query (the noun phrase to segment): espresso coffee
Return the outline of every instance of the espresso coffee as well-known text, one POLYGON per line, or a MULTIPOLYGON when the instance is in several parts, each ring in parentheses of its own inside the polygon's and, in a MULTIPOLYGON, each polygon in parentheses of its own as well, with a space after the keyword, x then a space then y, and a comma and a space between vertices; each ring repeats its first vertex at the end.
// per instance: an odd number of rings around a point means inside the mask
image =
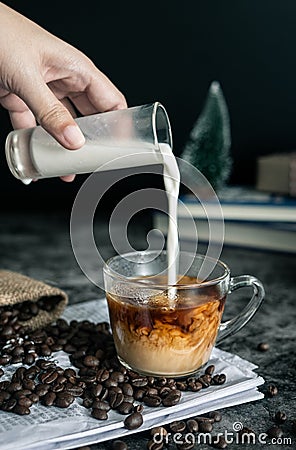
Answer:
MULTIPOLYGON (((214 286, 210 290, 208 285, 203 296, 202 283, 197 285, 196 278, 185 276, 178 281, 180 286, 176 287, 176 298, 172 308, 170 296, 167 290, 157 292, 155 286, 161 277, 153 277, 153 282, 147 278, 147 286, 140 291, 138 299, 132 286, 125 292, 122 285, 118 285, 118 295, 115 286, 111 294, 107 292, 107 298, 113 335, 119 359, 123 364, 144 374, 148 374, 172 376, 184 376, 195 371, 207 362, 215 342, 225 303, 225 296, 221 296, 218 288, 214 286), (150 297, 149 292, 153 293, 150 297)), ((162 285, 168 282, 162 278, 162 285)))

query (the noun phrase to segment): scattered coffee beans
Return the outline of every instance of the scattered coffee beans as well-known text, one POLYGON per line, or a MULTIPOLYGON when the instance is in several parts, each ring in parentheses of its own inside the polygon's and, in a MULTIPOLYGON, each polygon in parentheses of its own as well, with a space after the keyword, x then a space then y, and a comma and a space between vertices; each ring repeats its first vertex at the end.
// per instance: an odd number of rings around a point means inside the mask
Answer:
POLYGON ((208 413, 208 417, 214 419, 214 422, 220 422, 222 418, 222 414, 221 416, 220 412, 216 411, 212 411, 208 413))
POLYGON ((276 422, 282 424, 280 423, 284 423, 287 420, 287 416, 285 412, 283 411, 277 411, 275 415, 275 420, 276 422))
MULTIPOLYGON (((113 340, 108 324, 104 322, 95 324, 87 320, 80 321, 74 320, 70 322, 60 319, 41 330, 32 331, 24 326, 23 322, 29 320, 42 310, 49 311, 56 306, 54 299, 43 298, 36 303, 25 302, 21 305, 0 308, 0 366, 5 366, 9 364, 23 364, 15 370, 10 380, 0 381, 0 410, 22 415, 30 414, 30 408, 38 402, 47 407, 68 408, 77 398, 81 398, 84 407, 90 409, 90 414, 94 419, 103 421, 108 419, 108 413, 111 409, 125 416, 124 426, 131 430, 139 428, 143 423, 142 411, 145 405, 151 407, 170 407, 179 403, 184 391, 196 392, 214 385, 223 385, 226 380, 225 374, 215 374, 215 365, 209 365, 203 374, 196 377, 192 376, 179 380, 163 377, 143 376, 122 366, 117 358, 113 340), (67 353, 74 368, 62 369, 52 359, 53 353, 62 350, 67 353)), ((221 420, 221 414, 208 413, 208 417, 200 417, 172 423, 169 428, 171 433, 196 433, 204 430, 208 432, 212 430, 214 421, 221 420)), ((168 432, 165 427, 156 427, 151 432, 151 438, 147 445, 149 450, 161 450, 164 446, 164 440, 168 432), (155 442, 152 437, 157 434, 163 438, 162 442, 155 442)), ((117 440, 112 443, 113 450, 124 450, 128 448, 123 441, 117 440)), ((189 450, 194 447, 194 442, 185 441, 177 447, 182 450, 189 450)), ((0 378, 4 375, 4 370, 0 367, 0 378)))
POLYGON ((257 347, 257 350, 261 352, 265 352, 269 350, 270 347, 268 343, 264 342, 260 343, 259 343, 257 347))
POLYGON ((112 450, 128 450, 128 446, 127 445, 124 441, 120 440, 116 440, 112 442, 112 450))
POLYGON ((283 432, 281 428, 275 425, 274 425, 267 430, 267 435, 271 438, 279 438, 283 436, 283 432))
POLYGON ((129 415, 128 415, 124 421, 124 424, 127 429, 132 430, 139 428, 143 423, 143 417, 141 413, 139 412, 135 412, 129 415))
POLYGON ((252 439, 254 439, 254 443, 256 437, 255 432, 251 429, 247 427, 243 427, 237 434, 238 434, 239 442, 243 444, 245 444, 249 442, 252 442, 252 439))
POLYGON ((227 443, 224 437, 219 435, 217 436, 213 436, 212 445, 215 448, 219 449, 223 449, 227 448, 227 443))
POLYGON ((267 396, 269 397, 273 397, 277 395, 278 393, 278 389, 276 385, 272 384, 270 384, 269 386, 268 384, 267 391, 267 396))

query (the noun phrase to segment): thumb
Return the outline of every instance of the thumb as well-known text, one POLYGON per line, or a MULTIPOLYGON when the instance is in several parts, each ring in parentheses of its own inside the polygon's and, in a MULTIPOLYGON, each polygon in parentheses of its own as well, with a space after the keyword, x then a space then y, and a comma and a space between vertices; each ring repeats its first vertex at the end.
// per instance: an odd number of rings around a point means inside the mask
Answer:
POLYGON ((31 95, 27 96, 23 96, 24 100, 31 110, 36 118, 39 124, 63 146, 69 149, 78 149, 85 143, 85 139, 80 129, 67 109, 58 99, 42 79, 35 83, 34 88, 30 87, 29 91, 31 95))

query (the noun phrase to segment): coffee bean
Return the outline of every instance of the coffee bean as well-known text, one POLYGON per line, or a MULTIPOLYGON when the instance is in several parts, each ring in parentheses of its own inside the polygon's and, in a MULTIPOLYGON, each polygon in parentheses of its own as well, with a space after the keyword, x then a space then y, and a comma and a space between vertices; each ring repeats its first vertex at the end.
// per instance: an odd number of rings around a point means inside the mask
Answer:
POLYGON ((75 397, 80 397, 83 393, 84 392, 83 388, 82 388, 78 386, 72 385, 68 385, 64 387, 64 392, 66 392, 74 396, 75 397))
POLYGON ((173 406, 179 403, 181 396, 181 392, 178 390, 174 390, 165 397, 162 401, 163 406, 170 407, 168 406, 173 406))
POLYGON ((112 450, 128 450, 128 446, 127 445, 124 441, 120 440, 116 440, 112 442, 112 450))
POLYGON ((53 353, 52 352, 48 345, 44 344, 43 344, 40 346, 39 353, 42 356, 49 356, 53 353))
POLYGON ((201 376, 198 379, 198 381, 201 383, 202 387, 202 388, 206 388, 210 386, 212 379, 211 375, 207 374, 205 374, 201 376))
POLYGON ((134 393, 134 396, 135 400, 140 401, 143 399, 146 394, 146 391, 145 390, 140 388, 141 389, 136 389, 134 393))
POLYGON ((25 396, 29 396, 32 392, 30 390, 26 389, 23 389, 18 391, 14 393, 13 394, 14 398, 18 398, 17 399, 25 396))
POLYGON ((67 378, 63 375, 58 375, 57 379, 56 379, 54 384, 64 384, 66 388, 67 387, 73 387, 73 384, 74 386, 76 380, 74 380, 74 383, 71 383, 70 379, 67 378))
POLYGON ((46 370, 50 368, 54 368, 54 364, 50 361, 48 361, 44 359, 38 359, 35 363, 36 367, 38 367, 42 370, 46 370))
POLYGON ((50 388, 52 392, 57 393, 59 393, 65 390, 64 388, 66 387, 62 384, 55 384, 50 388))
POLYGON ((124 383, 122 386, 122 390, 123 394, 129 396, 133 396, 133 388, 130 383, 124 383))
POLYGON ((212 446, 215 448, 219 449, 223 449, 227 448, 227 443, 224 437, 219 435, 217 436, 213 436, 212 441, 212 446))
POLYGON ((42 402, 42 404, 46 406, 52 406, 55 402, 56 398, 56 394, 53 392, 49 392, 43 397, 42 402))
POLYGON ((13 409, 12 411, 17 414, 20 415, 26 415, 30 414, 30 409, 24 406, 19 405, 17 404, 13 409))
POLYGON ((11 395, 6 391, 2 391, 4 390, 0 391, 0 407, 1 405, 2 404, 9 399, 11 395))
POLYGON ((181 383, 181 381, 177 381, 176 384, 177 389, 179 389, 181 391, 185 391, 187 388, 187 383, 182 381, 181 383))
POLYGON ((67 368, 66 370, 65 368, 64 375, 66 378, 71 378, 73 377, 74 378, 76 377, 76 373, 74 369, 70 368, 67 368))
POLYGON ((214 365, 210 365, 206 368, 205 373, 206 374, 207 374, 211 376, 211 374, 212 376, 215 370, 215 366, 214 365))
POLYGON ((112 408, 111 407, 108 402, 99 400, 95 400, 92 404, 94 409, 95 408, 102 410, 108 411, 112 408))
POLYGON ((50 387, 49 385, 43 384, 38 384, 35 389, 35 393, 40 397, 42 397, 49 391, 50 387))
POLYGON ((169 426, 170 430, 175 433, 179 433, 183 432, 186 428, 186 423, 183 421, 175 421, 169 424, 169 426))
POLYGON ((198 392, 199 391, 203 388, 203 384, 200 381, 194 380, 188 382, 188 389, 194 392, 198 392))
POLYGON ((41 369, 37 366, 35 366, 37 365, 33 366, 26 370, 25 375, 26 378, 29 379, 34 379, 38 373, 39 373, 41 369))
POLYGON ((109 378, 110 374, 109 374, 108 370, 104 369, 99 369, 101 370, 97 371, 96 380, 100 383, 104 382, 105 381, 109 378))
POLYGON ((17 404, 17 400, 15 398, 11 398, 6 401, 6 402, 2 404, 2 409, 5 411, 12 411, 17 404))
POLYGON ((268 429, 267 432, 268 436, 271 438, 279 438, 283 436, 283 432, 281 428, 275 425, 274 425, 268 429))
POLYGON ((160 405, 161 403, 161 398, 159 396, 155 395, 150 395, 152 396, 146 396, 143 398, 143 402, 148 406, 152 407, 156 407, 160 405))
POLYGON ((10 363, 12 357, 10 356, 12 355, 7 355, 7 354, 5 355, 0 355, 0 365, 4 366, 10 363))
POLYGON ((117 371, 115 371, 111 373, 110 378, 111 379, 117 382, 118 383, 120 383, 124 382, 124 376, 121 372, 117 371))
POLYGON ((26 397, 20 397, 17 402, 20 406, 24 406, 28 408, 30 408, 30 407, 33 403, 33 402, 30 398, 26 397))
POLYGON ((14 357, 17 356, 22 356, 25 352, 23 347, 19 345, 18 346, 17 344, 11 353, 14 357))
POLYGON ((149 450, 162 450, 164 446, 164 443, 162 442, 155 442, 154 440, 150 440, 147 442, 146 449, 149 450))
POLYGON ((37 355, 37 353, 33 352, 35 353, 29 353, 25 355, 22 359, 22 363, 25 365, 29 365, 29 366, 33 364, 35 362, 37 355))
POLYGON ((126 395, 124 395, 123 402, 133 403, 135 399, 134 398, 134 397, 126 395))
POLYGON ((277 411, 275 415, 275 421, 278 423, 283 423, 287 420, 287 416, 285 412, 283 411, 277 411))
POLYGON ((12 393, 22 390, 22 384, 19 382, 14 382, 10 383, 10 384, 7 389, 8 392, 12 393))
POLYGON ((219 385, 221 385, 225 383, 226 381, 226 375, 224 374, 219 374, 215 375, 212 379, 214 384, 219 385))
POLYGON ((237 434, 239 439, 239 442, 243 444, 254 441, 255 443, 256 436, 255 432, 251 429, 247 427, 243 427, 237 434))
POLYGON ((83 361, 83 364, 88 367, 95 367, 99 366, 100 362, 95 356, 91 355, 86 355, 83 361))
POLYGON ((213 426, 211 422, 207 421, 202 421, 198 423, 199 428, 199 432, 206 433, 211 432, 213 430, 213 426))
POLYGON ((8 389, 7 388, 10 384, 11 383, 7 380, 3 381, 1 381, 0 384, 0 391, 4 390, 8 389))
POLYGON ((32 402, 33 403, 37 403, 39 400, 39 396, 35 393, 31 393, 33 394, 29 394, 28 397, 32 402))
POLYGON ((65 392, 62 392, 57 394, 55 402, 55 406, 62 408, 66 408, 70 406, 73 402, 75 397, 70 394, 65 392))
POLYGON ((12 356, 11 363, 12 364, 17 364, 22 362, 22 356, 14 356, 13 358, 12 356))
POLYGON ((187 435, 185 440, 181 443, 182 442, 176 444, 177 449, 180 450, 189 450, 193 449, 195 444, 195 440, 194 436, 190 435, 187 435))
POLYGON ((113 391, 112 390, 109 394, 109 403, 112 409, 116 409, 117 408, 123 403, 124 399, 124 395, 121 393, 117 393, 113 391))
POLYGON ((8 326, 3 327, 1 333, 2 337, 8 338, 9 337, 13 335, 14 334, 14 330, 12 326, 6 325, 8 326))
POLYGON ((55 370, 50 370, 45 372, 40 375, 39 376, 39 380, 40 380, 42 384, 52 384, 58 377, 59 376, 57 371, 55 370))
POLYGON ((267 391, 267 396, 269 397, 273 397, 277 395, 278 393, 278 389, 276 385, 272 384, 270 384, 269 386, 268 384, 267 391))
POLYGON ((106 420, 108 419, 108 415, 106 410, 102 410, 97 408, 93 408, 91 414, 91 416, 99 420, 106 420))
POLYGON ((257 350, 261 352, 265 352, 269 350, 270 347, 268 343, 264 342, 260 343, 259 343, 257 347, 257 350))
POLYGON ((212 411, 208 413, 208 417, 214 419, 214 422, 220 422, 222 420, 222 416, 220 412, 216 411, 212 411))
POLYGON ((103 400, 105 400, 108 396, 109 391, 108 390, 107 388, 103 387, 102 391, 100 395, 100 399, 103 400))
POLYGON ((194 433, 198 432, 199 428, 198 423, 196 420, 192 419, 188 419, 186 423, 187 428, 190 433, 194 433))
MULTIPOLYGON (((147 385, 146 391, 146 395, 149 396, 158 396, 160 389, 164 389, 167 387, 163 387, 158 390, 158 389, 152 387, 148 387, 147 385)), ((169 392, 172 390, 168 387, 169 392)))
POLYGON ((157 438, 161 437, 162 438, 166 436, 168 432, 167 431, 163 426, 160 426, 152 428, 150 432, 152 436, 156 436, 157 438))
POLYGON ((133 410, 133 404, 129 402, 122 402, 117 409, 117 413, 118 412, 121 414, 126 415, 130 414, 133 410))
POLYGON ((113 380, 110 376, 104 383, 104 385, 106 388, 110 388, 117 387, 118 385, 117 381, 113 380))
POLYGON ((141 413, 139 412, 135 412, 129 415, 128 415, 124 421, 124 425, 127 429, 132 430, 139 428, 143 423, 143 417, 141 413))
POLYGON ((143 387, 147 385, 148 383, 148 379, 143 377, 138 377, 131 380, 131 382, 132 386, 139 387, 143 387))
POLYGON ((172 389, 168 386, 164 386, 160 388, 159 387, 158 393, 161 398, 165 398, 168 394, 172 392, 172 389))

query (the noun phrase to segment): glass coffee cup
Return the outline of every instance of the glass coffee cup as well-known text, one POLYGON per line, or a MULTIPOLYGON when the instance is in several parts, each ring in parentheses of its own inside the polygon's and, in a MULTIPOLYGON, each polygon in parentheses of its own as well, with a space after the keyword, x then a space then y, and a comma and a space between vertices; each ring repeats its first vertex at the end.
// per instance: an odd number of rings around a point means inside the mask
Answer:
POLYGON ((112 331, 118 358, 124 366, 145 375, 173 377, 182 377, 195 373, 208 362, 214 345, 219 343, 228 336, 237 332, 251 319, 259 307, 264 297, 264 289, 262 283, 256 278, 250 275, 244 275, 231 277, 230 270, 226 264, 203 255, 180 252, 179 259, 179 274, 175 285, 167 285, 167 252, 145 251, 115 256, 104 264, 104 281, 112 331), (253 293, 249 302, 235 318, 221 323, 226 299, 233 291, 243 287, 252 287, 253 293), (200 282, 198 275, 205 266, 211 267, 211 274, 200 282))

